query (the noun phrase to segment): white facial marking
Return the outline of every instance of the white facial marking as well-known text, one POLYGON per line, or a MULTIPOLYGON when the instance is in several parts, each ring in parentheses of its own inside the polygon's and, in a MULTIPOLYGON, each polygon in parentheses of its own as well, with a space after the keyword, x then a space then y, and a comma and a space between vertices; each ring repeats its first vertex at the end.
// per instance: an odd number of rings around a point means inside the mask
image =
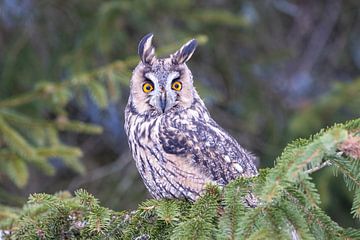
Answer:
POLYGON ((154 84, 158 81, 156 77, 152 72, 149 72, 145 74, 145 77, 151 80, 154 84))
POLYGON ((173 82, 171 81, 179 77, 180 76, 179 72, 172 72, 168 75, 167 80, 167 82, 169 83, 173 82))

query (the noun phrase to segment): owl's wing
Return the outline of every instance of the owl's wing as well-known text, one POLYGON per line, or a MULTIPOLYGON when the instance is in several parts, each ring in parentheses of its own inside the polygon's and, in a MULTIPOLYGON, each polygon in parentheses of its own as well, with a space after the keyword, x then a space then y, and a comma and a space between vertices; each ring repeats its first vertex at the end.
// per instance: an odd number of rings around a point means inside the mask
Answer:
POLYGON ((195 117, 185 118, 181 118, 168 119, 163 121, 159 132, 160 144, 170 160, 172 157, 178 161, 182 161, 189 163, 211 179, 221 184, 225 184, 239 176, 243 176, 247 177, 256 175, 257 171, 254 163, 255 157, 250 153, 244 149, 212 119, 206 121, 203 119, 195 117))

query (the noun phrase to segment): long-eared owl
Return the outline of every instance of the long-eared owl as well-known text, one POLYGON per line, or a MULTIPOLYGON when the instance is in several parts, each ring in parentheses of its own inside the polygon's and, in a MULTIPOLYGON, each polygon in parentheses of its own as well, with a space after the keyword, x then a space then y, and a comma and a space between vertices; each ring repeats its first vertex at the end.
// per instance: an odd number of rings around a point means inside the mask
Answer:
POLYGON ((225 185, 230 181, 240 176, 247 177, 257 175, 257 170, 254 164, 254 156, 238 144, 236 140, 232 137, 213 120, 194 87, 192 74, 186 63, 191 57, 198 43, 193 39, 185 44, 177 51, 166 58, 159 59, 155 55, 155 49, 152 43, 153 34, 148 34, 142 38, 137 49, 141 60, 133 72, 130 84, 130 94, 125 112, 125 127, 128 140, 138 170, 147 188, 155 198, 183 198, 193 201, 199 197, 207 184, 225 185))

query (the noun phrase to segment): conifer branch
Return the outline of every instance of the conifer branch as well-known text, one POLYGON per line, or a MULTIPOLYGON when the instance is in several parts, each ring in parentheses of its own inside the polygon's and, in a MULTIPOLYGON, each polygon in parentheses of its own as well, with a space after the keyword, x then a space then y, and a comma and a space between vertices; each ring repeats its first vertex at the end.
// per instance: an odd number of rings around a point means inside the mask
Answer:
MULTIPOLYGON (((0 228, 8 232, 12 238, 19 239, 59 238, 64 239, 81 237, 87 239, 144 239, 260 239, 360 239, 360 230, 341 227, 328 216, 324 212, 319 206, 320 202, 319 195, 309 174, 331 164, 343 174, 349 190, 355 189, 355 194, 352 212, 356 218, 360 216, 360 190, 359 183, 360 169, 358 160, 347 156, 340 155, 338 147, 350 139, 354 131, 359 128, 360 118, 345 124, 338 124, 322 132, 307 140, 301 140, 291 144, 287 147, 272 169, 261 170, 258 176, 250 178, 240 178, 230 183, 221 190, 214 186, 209 186, 203 196, 194 203, 181 200, 149 200, 141 204, 137 210, 128 212, 116 212, 101 206, 97 199, 83 190, 76 191, 74 197, 65 191, 54 195, 42 194, 35 194, 30 197, 28 203, 20 210, 0 209, 0 228), (250 192, 256 197, 258 204, 254 209, 245 204, 250 192)), ((72 149, 60 149, 55 151, 73 155, 72 149)), ((47 150, 40 149, 39 153, 47 155, 47 150)))

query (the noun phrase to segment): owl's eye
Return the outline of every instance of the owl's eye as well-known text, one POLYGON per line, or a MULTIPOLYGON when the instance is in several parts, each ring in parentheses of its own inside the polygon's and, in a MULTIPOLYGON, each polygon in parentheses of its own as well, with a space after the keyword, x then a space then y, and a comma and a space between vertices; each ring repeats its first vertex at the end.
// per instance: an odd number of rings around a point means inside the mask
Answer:
POLYGON ((180 91, 182 88, 182 83, 179 81, 174 81, 172 84, 172 89, 178 91, 180 91))
POLYGON ((144 83, 143 86, 143 91, 146 93, 148 93, 154 90, 154 88, 152 84, 148 82, 149 83, 144 83))

